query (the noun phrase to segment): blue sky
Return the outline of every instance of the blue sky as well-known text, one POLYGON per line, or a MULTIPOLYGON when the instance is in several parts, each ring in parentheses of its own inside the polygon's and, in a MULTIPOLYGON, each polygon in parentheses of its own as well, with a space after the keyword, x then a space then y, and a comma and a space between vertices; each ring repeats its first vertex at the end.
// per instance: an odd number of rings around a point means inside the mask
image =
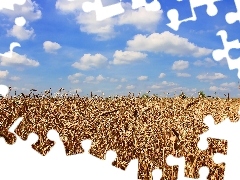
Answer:
MULTIPOLYGON (((229 25, 224 18, 228 12, 235 12, 236 8, 233 0, 223 0, 215 3, 218 9, 217 15, 211 17, 206 12, 206 6, 194 8, 198 20, 185 22, 180 25, 178 32, 165 25, 170 22, 167 15, 168 10, 175 8, 179 11, 180 20, 192 17, 189 1, 180 2, 173 0, 160 1, 161 5, 161 10, 155 12, 147 11, 142 7, 135 10, 131 9, 131 1, 122 1, 122 5, 125 10, 124 13, 102 21, 96 21, 96 15, 94 11, 89 13, 83 12, 82 7, 83 0, 68 1, 64 0, 27 0, 24 5, 14 5, 14 11, 6 9, 0 10, 0 54, 9 51, 10 42, 17 42, 22 46, 14 48, 13 58, 0 57, 0 83, 11 86, 14 91, 28 93, 30 89, 35 88, 40 92, 50 88, 55 92, 62 87, 69 91, 73 92, 77 89, 80 95, 85 96, 91 92, 100 96, 103 91, 105 95, 127 95, 129 91, 137 94, 141 92, 142 94, 150 90, 151 94, 155 93, 162 97, 168 91, 172 97, 175 92, 179 95, 183 91, 189 95, 202 90, 208 95, 214 95, 215 91, 219 96, 224 97, 224 93, 230 92, 230 96, 239 97, 237 70, 229 70, 227 60, 215 61, 212 56, 212 50, 223 48, 222 39, 215 34, 220 30, 227 30, 229 42, 239 38, 239 22, 229 25), (27 23, 22 27, 15 25, 14 20, 20 16, 24 17, 27 23)), ((238 58, 240 53, 236 49, 229 52, 231 57, 238 58)), ((115 4, 118 0, 102 0, 104 5, 115 4)))

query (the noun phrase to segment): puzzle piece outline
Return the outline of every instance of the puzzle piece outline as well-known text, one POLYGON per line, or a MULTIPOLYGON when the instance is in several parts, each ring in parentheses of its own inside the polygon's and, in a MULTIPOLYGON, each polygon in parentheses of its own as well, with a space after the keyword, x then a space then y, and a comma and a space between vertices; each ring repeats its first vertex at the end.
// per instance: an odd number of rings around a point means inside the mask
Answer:
POLYGON ((197 19, 196 13, 195 12, 195 8, 200 7, 206 5, 207 5, 207 9, 206 11, 209 16, 215 16, 218 12, 218 10, 215 4, 214 3, 222 1, 223 0, 200 0, 202 1, 196 0, 190 0, 191 11, 192 13, 192 17, 187 18, 182 20, 179 20, 179 15, 178 10, 174 9, 170 9, 167 13, 167 16, 170 21, 170 23, 166 24, 166 25, 176 31, 179 29, 180 24, 184 23, 182 22, 192 21, 196 21, 197 19))
POLYGON ((227 118, 218 124, 214 124, 214 120, 213 118, 209 119, 205 119, 204 123, 209 127, 208 131, 200 135, 200 137, 199 146, 204 148, 204 147, 206 143, 206 138, 210 137, 214 138, 218 138, 225 139, 228 141, 227 155, 217 153, 213 155, 213 161, 219 164, 221 162, 226 164, 225 167, 224 179, 233 179, 233 177, 239 177, 240 173, 236 164, 231 164, 234 162, 238 160, 240 160, 240 156, 239 153, 240 147, 237 142, 239 141, 238 134, 240 126, 240 121, 235 122, 231 122, 229 118, 227 118), (218 162, 215 161, 217 160, 218 162))
POLYGON ((240 44, 239 39, 234 40, 232 41, 228 41, 228 35, 226 31, 224 30, 219 30, 216 35, 221 37, 222 43, 224 48, 222 49, 217 49, 212 52, 212 56, 215 61, 219 61, 224 59, 225 57, 226 59, 228 64, 229 70, 238 69, 238 78, 240 78, 240 57, 235 59, 231 59, 229 55, 229 51, 232 49, 240 49, 240 44))

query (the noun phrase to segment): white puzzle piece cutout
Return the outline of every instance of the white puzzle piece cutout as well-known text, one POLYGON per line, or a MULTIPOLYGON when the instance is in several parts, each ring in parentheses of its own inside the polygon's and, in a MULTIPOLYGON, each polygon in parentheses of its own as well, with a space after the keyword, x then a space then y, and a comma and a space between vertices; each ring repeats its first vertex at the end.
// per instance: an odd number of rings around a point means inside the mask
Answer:
MULTIPOLYGON (((174 155, 169 155, 166 160, 168 165, 171 166, 178 165, 178 180, 194 180, 196 179, 190 178, 185 177, 184 171, 185 167, 185 158, 183 157, 179 158, 172 156, 174 155)), ((200 178, 197 180, 207 180, 207 177, 209 173, 209 168, 205 166, 199 169, 200 178)))
POLYGON ((240 43, 238 39, 231 41, 227 41, 228 35, 226 31, 225 30, 221 30, 217 32, 217 36, 219 36, 221 37, 224 49, 218 49, 213 51, 212 54, 213 58, 215 61, 219 61, 225 58, 226 58, 228 65, 230 70, 237 69, 238 69, 238 78, 240 78, 240 57, 236 59, 231 59, 229 55, 229 51, 232 49, 240 49, 240 43))
POLYGON ((13 50, 15 47, 21 47, 21 45, 20 44, 16 42, 12 42, 10 45, 9 49, 11 50, 7 52, 6 52, 3 54, 0 53, 0 56, 3 56, 8 58, 12 58, 13 50))
POLYGON ((168 26, 174 30, 176 31, 178 30, 181 23, 189 21, 196 21, 197 19, 197 17, 194 9, 201 6, 206 5, 207 7, 207 11, 206 11, 209 16, 215 16, 218 12, 218 10, 215 4, 214 3, 223 0, 190 0, 191 11, 192 13, 192 17, 187 18, 182 20, 179 20, 179 13, 176 9, 172 9, 167 12, 167 15, 170 21, 171 22, 166 25, 168 26))
POLYGON ((132 0, 132 9, 137 9, 141 7, 145 7, 146 11, 159 11, 161 9, 161 5, 159 1, 158 0, 154 0, 150 3, 147 3, 146 0, 132 0))
POLYGON ((226 14, 225 19, 228 24, 232 24, 236 22, 236 21, 240 21, 240 1, 238 0, 234 0, 237 11, 238 12, 230 12, 226 14))
POLYGON ((198 147, 203 150, 205 150, 208 143, 207 142, 207 138, 215 138, 228 140, 227 141, 228 146, 227 151, 227 155, 216 153, 213 157, 214 162, 217 163, 225 162, 226 163, 224 176, 224 180, 229 180, 236 179, 236 177, 240 177, 240 174, 238 162, 240 161, 240 130, 240 121, 236 122, 231 122, 228 118, 218 124, 214 124, 214 120, 211 115, 210 117, 204 119, 204 123, 209 127, 208 131, 200 135, 200 140, 198 144, 198 147))
POLYGON ((85 2, 82 4, 82 8, 84 12, 88 12, 95 11, 96 13, 96 19, 97 21, 101 21, 114 16, 119 15, 125 12, 121 4, 121 2, 111 5, 107 6, 104 7, 101 1, 102 0, 95 0, 93 4, 93 2, 85 2))

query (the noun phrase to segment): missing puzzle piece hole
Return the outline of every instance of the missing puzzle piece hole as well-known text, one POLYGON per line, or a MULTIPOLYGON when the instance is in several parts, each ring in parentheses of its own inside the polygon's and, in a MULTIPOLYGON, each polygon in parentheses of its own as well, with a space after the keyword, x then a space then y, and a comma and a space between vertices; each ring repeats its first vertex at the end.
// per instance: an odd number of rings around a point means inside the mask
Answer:
POLYGON ((210 171, 209 172, 209 168, 206 166, 204 166, 199 169, 200 178, 201 180, 206 179, 207 179, 208 176, 210 171))
POLYGON ((54 147, 51 147, 50 153, 49 151, 47 154, 47 156, 53 155, 57 157, 58 156, 66 156, 65 149, 63 142, 62 142, 58 132, 54 129, 52 129, 48 131, 47 136, 48 139, 54 142, 54 147))
POLYGON ((207 141, 206 140, 202 140, 200 137, 200 140, 197 145, 199 149, 203 151, 203 150, 207 150, 209 145, 207 141))
POLYGON ((110 165, 117 157, 117 155, 115 151, 110 150, 108 151, 107 152, 105 156, 106 163, 107 161, 110 165))
POLYGON ((215 153, 213 157, 213 159, 214 163, 218 164, 222 163, 226 161, 225 157, 227 156, 220 153, 215 153))
POLYGON ((85 155, 87 152, 88 154, 92 144, 92 140, 87 139, 85 140, 84 140, 81 142, 82 146, 82 147, 84 150, 85 155))
POLYGON ((153 180, 157 180, 161 179, 162 175, 162 170, 158 169, 154 169, 152 172, 153 180))

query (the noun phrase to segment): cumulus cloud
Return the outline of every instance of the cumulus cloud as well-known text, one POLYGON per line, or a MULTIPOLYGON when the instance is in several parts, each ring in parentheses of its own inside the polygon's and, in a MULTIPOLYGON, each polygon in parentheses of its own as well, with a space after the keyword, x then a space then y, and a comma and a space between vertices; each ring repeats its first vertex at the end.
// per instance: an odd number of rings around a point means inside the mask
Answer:
POLYGON ((94 81, 95 78, 93 76, 90 76, 86 77, 84 82, 89 83, 93 81, 94 81))
MULTIPOLYGON (((162 17, 162 9, 156 12, 146 11, 144 7, 134 10, 131 7, 131 3, 127 3, 121 2, 122 5, 125 10, 123 14, 108 18, 102 21, 96 21, 96 14, 94 11, 87 13, 82 11, 82 3, 86 1, 82 0, 74 1, 57 0, 55 7, 57 9, 64 14, 71 13, 75 15, 76 23, 80 25, 80 31, 84 32, 88 34, 96 34, 96 40, 107 40, 115 37, 118 34, 114 31, 116 26, 127 25, 132 25, 138 29, 144 31, 153 32, 156 30, 157 26, 161 21, 162 17)), ((109 5, 115 3, 109 0, 105 0, 104 3, 109 5)))
POLYGON ((121 81, 122 82, 127 82, 126 78, 122 78, 121 81))
POLYGON ((118 79, 112 78, 110 78, 110 82, 118 82, 118 79))
POLYGON ((163 86, 157 85, 153 85, 152 84, 151 89, 158 89, 162 87, 163 86))
POLYGON ((115 50, 114 56, 113 54, 114 60, 109 62, 111 63, 110 64, 120 65, 121 64, 131 64, 129 63, 145 59, 147 56, 148 55, 140 52, 130 51, 125 51, 117 50, 116 52, 115 50))
POLYGON ((229 91, 229 88, 223 87, 211 86, 209 89, 209 91, 216 91, 214 92, 219 91, 229 91))
POLYGON ((76 93, 77 90, 77 93, 81 93, 82 91, 82 89, 78 88, 74 89, 69 91, 72 93, 76 93))
POLYGON ((187 73, 177 73, 177 76, 180 77, 191 77, 191 75, 187 73))
POLYGON ((215 66, 218 64, 210 58, 205 58, 205 59, 201 61, 202 60, 198 60, 193 63, 195 66, 201 66, 210 67, 215 66))
POLYGON ((27 58, 27 56, 25 55, 21 55, 15 52, 13 52, 11 58, 3 57, 5 56, 0 56, 0 65, 4 66, 19 65, 32 66, 36 67, 39 66, 39 62, 35 60, 27 58))
POLYGON ((70 13, 80 11, 82 10, 82 6, 83 2, 87 2, 84 0, 76 0, 72 1, 64 0, 57 0, 55 6, 56 9, 63 13, 70 13))
POLYGON ((180 37, 177 35, 173 34, 168 31, 164 32, 160 34, 158 33, 154 33, 148 36, 146 35, 138 34, 134 36, 133 40, 131 40, 127 41, 127 50, 138 51, 158 52, 162 52, 167 54, 183 56, 188 56, 190 55, 195 57, 199 57, 208 55, 213 51, 210 49, 199 47, 188 41, 188 39, 180 37))
POLYGON ((25 4, 21 5, 15 5, 14 7, 14 11, 7 9, 2 9, 0 12, 1 13, 7 15, 10 19, 12 21, 17 17, 23 16, 27 21, 34 21, 40 19, 42 16, 42 14, 40 10, 39 9, 39 5, 34 1, 33 3, 32 0, 26 0, 25 4))
POLYGON ((164 73, 160 73, 159 78, 162 78, 166 76, 166 74, 164 73))
POLYGON ((2 79, 6 78, 9 73, 6 69, 5 71, 0 71, 0 79, 2 79))
POLYGON ((14 76, 9 78, 11 79, 9 80, 17 81, 21 79, 20 77, 14 76))
POLYGON ((57 50, 61 48, 60 44, 56 43, 57 42, 46 41, 43 43, 43 47, 45 51, 45 52, 50 53, 55 53, 56 51, 57 50))
POLYGON ((207 80, 205 81, 214 80, 223 79, 227 77, 228 76, 226 76, 221 73, 215 73, 211 75, 207 73, 207 74, 198 75, 197 78, 197 79, 202 80, 207 80))
POLYGON ((130 3, 122 3, 125 10, 125 12, 119 16, 118 21, 118 25, 132 25, 136 27, 137 29, 150 32, 154 32, 156 29, 158 24, 161 22, 162 18, 163 11, 162 10, 156 11, 145 11, 147 10, 143 7, 141 7, 136 10, 132 10, 131 5, 130 3))
POLYGON ((116 23, 116 19, 112 18, 109 18, 102 21, 96 21, 96 14, 93 12, 87 13, 83 12, 85 13, 80 13, 76 18, 77 22, 80 26, 81 33, 82 32, 84 32, 88 34, 95 34, 96 36, 96 40, 103 41, 108 40, 115 37, 116 35, 116 34, 114 30, 114 26, 116 23))
POLYGON ((229 83, 225 82, 227 83, 223 83, 219 86, 228 87, 237 87, 237 84, 234 82, 229 83))
POLYGON ((121 89, 122 87, 122 85, 119 85, 115 88, 117 89, 121 89))
POLYGON ((130 90, 135 88, 135 86, 133 85, 129 85, 125 87, 127 88, 126 89, 130 90))
POLYGON ((102 81, 106 79, 106 77, 105 79, 102 75, 98 75, 96 78, 97 81, 102 81))
POLYGON ((143 81, 148 79, 148 76, 141 76, 137 78, 138 80, 143 81))
POLYGON ((70 80, 70 82, 74 84, 79 83, 79 80, 78 79, 84 75, 80 73, 76 73, 72 75, 70 75, 68 76, 68 80, 70 80))
POLYGON ((179 61, 175 61, 172 66, 172 70, 182 70, 188 68, 189 64, 189 62, 188 61, 180 60, 179 61))
POLYGON ((29 30, 25 29, 25 27, 14 25, 12 29, 8 30, 7 31, 7 36, 10 36, 15 37, 19 40, 26 40, 30 38, 35 36, 34 31, 34 29, 32 28, 29 30))
POLYGON ((78 61, 80 62, 74 62, 76 63, 72 64, 72 67, 82 70, 88 70, 94 67, 98 68, 99 67, 104 65, 105 63, 106 65, 107 58, 104 56, 100 54, 90 55, 92 54, 84 54, 84 56, 78 61))
POLYGON ((162 85, 167 86, 176 86, 178 84, 171 82, 164 81, 163 80, 162 85))

